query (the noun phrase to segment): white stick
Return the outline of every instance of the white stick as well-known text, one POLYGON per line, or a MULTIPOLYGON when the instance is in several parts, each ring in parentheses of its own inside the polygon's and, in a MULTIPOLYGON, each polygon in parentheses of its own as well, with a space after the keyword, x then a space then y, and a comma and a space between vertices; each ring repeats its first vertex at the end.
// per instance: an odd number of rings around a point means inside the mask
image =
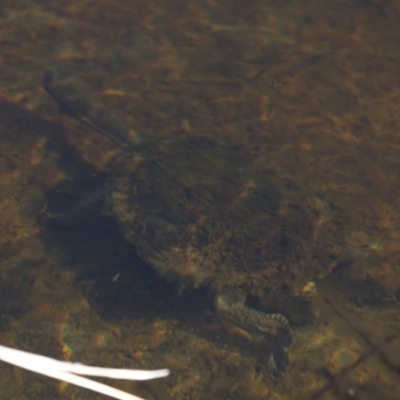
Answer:
POLYGON ((121 400, 144 400, 138 397, 100 383, 76 375, 87 375, 107 377, 118 379, 141 380, 145 380, 159 378, 169 375, 169 370, 167 369, 149 371, 121 369, 115 369, 86 366, 82 364, 60 361, 51 358, 6 347, 0 345, 0 360, 7 362, 12 364, 38 373, 74 384, 115 398, 121 400))

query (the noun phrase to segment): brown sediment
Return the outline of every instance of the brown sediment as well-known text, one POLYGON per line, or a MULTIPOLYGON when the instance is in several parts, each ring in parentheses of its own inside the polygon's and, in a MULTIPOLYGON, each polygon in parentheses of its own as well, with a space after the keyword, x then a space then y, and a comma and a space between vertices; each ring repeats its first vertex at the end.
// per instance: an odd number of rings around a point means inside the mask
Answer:
MULTIPOLYGON (((243 355, 237 348, 217 345, 181 327, 182 319, 165 318, 161 325, 132 317, 133 300, 123 290, 124 284, 134 287, 135 275, 123 275, 111 285, 114 269, 125 256, 117 257, 121 248, 92 242, 82 233, 75 234, 81 243, 67 246, 66 235, 51 235, 56 242, 41 242, 34 215, 42 205, 43 190, 69 177, 67 171, 58 167, 56 146, 46 146, 47 139, 63 137, 89 163, 101 169, 119 149, 66 118, 62 118, 41 89, 41 77, 47 66, 85 56, 97 67, 78 75, 93 88, 105 87, 123 94, 113 97, 100 89, 98 95, 109 110, 117 110, 127 124, 152 139, 169 138, 179 130, 235 141, 262 163, 269 164, 317 195, 312 206, 323 211, 314 228, 316 236, 325 219, 341 217, 348 238, 342 246, 332 231, 326 238, 335 253, 346 249, 340 278, 331 282, 331 289, 347 302, 341 307, 362 318, 378 336, 399 314, 396 305, 400 283, 398 163, 399 149, 399 5, 397 1, 261 2, 229 2, 223 1, 154 3, 143 0, 118 4, 109 0, 69 1, 1 1, 0 31, 2 40, 1 81, 1 180, 0 224, 1 262, 1 336, 7 344, 57 357, 71 355, 75 361, 115 366, 168 366, 175 371, 166 389, 175 399, 245 398, 264 399, 268 396, 281 399, 304 398, 323 384, 317 366, 339 369, 368 349, 325 308, 317 308, 313 324, 295 328, 290 377, 274 384, 254 373, 255 355, 243 355), (93 282, 90 277, 100 277, 107 283, 97 290, 92 304, 103 295, 116 301, 111 308, 121 319, 100 318, 82 295, 93 282), (369 282, 377 282, 382 289, 372 300, 369 282), (350 297, 363 284, 363 296, 350 297), (77 287, 77 275, 85 282, 77 287)), ((90 394, 52 383, 2 365, 0 386, 3 397, 24 398, 90 398, 90 394)), ((394 379, 372 358, 356 376, 360 382, 376 376, 382 386, 394 379)), ((326 290, 316 279, 318 290, 326 290)))

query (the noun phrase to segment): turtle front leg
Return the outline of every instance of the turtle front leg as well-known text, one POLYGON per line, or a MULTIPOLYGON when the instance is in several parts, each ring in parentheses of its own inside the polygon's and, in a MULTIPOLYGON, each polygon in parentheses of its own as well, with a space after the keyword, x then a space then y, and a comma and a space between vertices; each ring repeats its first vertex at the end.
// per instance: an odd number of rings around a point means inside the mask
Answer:
POLYGON ((262 356, 262 362, 267 364, 266 367, 271 374, 281 371, 285 371, 289 363, 289 354, 293 339, 291 330, 287 318, 278 313, 268 314, 258 311, 249 307, 245 304, 246 296, 245 292, 239 289, 226 288, 217 296, 215 304, 218 314, 235 325, 259 337, 262 336, 266 343, 272 343, 270 354, 262 356))
POLYGON ((76 203, 74 207, 69 212, 58 214, 51 213, 46 210, 43 210, 38 217, 38 222, 40 226, 63 228, 72 228, 80 226, 92 218, 99 215, 103 208, 105 200, 105 191, 103 186, 99 188, 95 189, 76 203))

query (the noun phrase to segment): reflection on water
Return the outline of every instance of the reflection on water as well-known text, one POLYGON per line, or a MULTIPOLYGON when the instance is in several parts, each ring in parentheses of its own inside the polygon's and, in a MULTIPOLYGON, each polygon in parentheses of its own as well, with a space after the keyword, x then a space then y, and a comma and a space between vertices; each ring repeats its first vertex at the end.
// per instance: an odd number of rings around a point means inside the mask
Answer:
MULTIPOLYGON (((243 1, 150 2, 146 1, 17 1, 0 3, 1 60, 0 155, 1 192, 0 197, 0 325, 2 344, 55 357, 108 366, 145 369, 169 366, 174 374, 155 390, 119 381, 118 386, 148 398, 195 399, 306 399, 336 377, 344 375, 322 398, 346 398, 348 390, 356 390, 358 398, 400 398, 395 368, 400 364, 399 339, 383 347, 393 358, 390 365, 380 349, 375 357, 369 354, 395 332, 399 324, 400 273, 399 157, 400 147, 399 23, 400 9, 396 1, 243 1), (42 88, 42 77, 49 65, 79 65, 78 76, 97 92, 103 108, 114 110, 125 124, 138 131, 149 145, 141 159, 60 112, 42 88), (260 341, 252 329, 244 330, 218 317, 213 302, 224 286, 239 288, 247 293, 247 306, 266 314, 279 313, 288 317, 294 337, 288 374, 273 380, 259 365, 260 341), (46 212, 67 213, 90 194, 105 187, 108 195, 101 214, 89 211, 81 223, 66 229, 45 228, 39 223, 46 212), (348 318, 347 322, 324 301, 326 295, 348 318), (163 175, 155 166, 167 166, 163 175), (363 338, 353 326, 362 326, 363 338)), ((0 364, 0 398, 26 399, 63 398, 96 399, 101 397, 0 364)))

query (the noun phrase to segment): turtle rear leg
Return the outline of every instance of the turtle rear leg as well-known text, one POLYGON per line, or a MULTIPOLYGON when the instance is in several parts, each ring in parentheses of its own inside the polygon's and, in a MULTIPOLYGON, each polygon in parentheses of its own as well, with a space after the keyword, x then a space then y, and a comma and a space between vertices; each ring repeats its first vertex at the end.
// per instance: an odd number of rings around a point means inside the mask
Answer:
POLYGON ((262 338, 262 342, 267 346, 260 359, 260 363, 272 374, 280 371, 285 371, 289 363, 289 354, 293 339, 291 330, 287 318, 282 315, 277 313, 269 314, 261 312, 249 307, 245 304, 246 296, 245 292, 239 289, 226 288, 216 297, 216 309, 218 314, 225 319, 237 326, 254 335, 259 339, 262 338))

